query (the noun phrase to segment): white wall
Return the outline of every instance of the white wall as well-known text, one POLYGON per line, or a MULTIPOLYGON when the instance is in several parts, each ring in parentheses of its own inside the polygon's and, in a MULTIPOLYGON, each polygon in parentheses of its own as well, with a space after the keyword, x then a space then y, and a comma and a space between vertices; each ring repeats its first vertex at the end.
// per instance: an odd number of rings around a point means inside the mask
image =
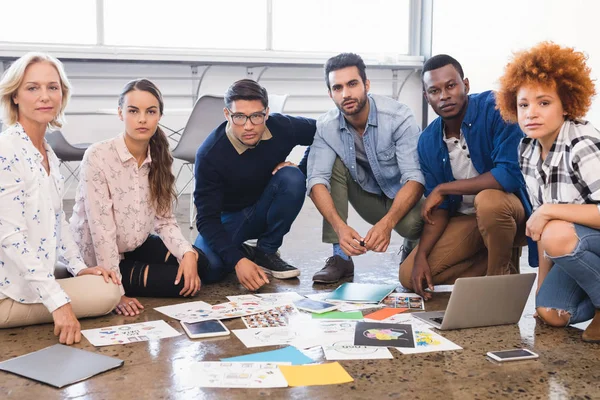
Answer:
MULTIPOLYGON (((600 44, 597 27, 600 10, 600 2, 593 0, 514 0, 492 1, 470 0, 434 0, 433 37, 433 54, 446 53, 456 58, 462 64, 466 77, 470 79, 471 89, 473 93, 498 88, 498 80, 512 52, 528 48, 541 41, 550 40, 564 46, 573 47, 588 54, 593 77, 598 78, 600 69, 600 44)), ((597 97, 587 117, 596 126, 600 126, 600 97, 597 97)))

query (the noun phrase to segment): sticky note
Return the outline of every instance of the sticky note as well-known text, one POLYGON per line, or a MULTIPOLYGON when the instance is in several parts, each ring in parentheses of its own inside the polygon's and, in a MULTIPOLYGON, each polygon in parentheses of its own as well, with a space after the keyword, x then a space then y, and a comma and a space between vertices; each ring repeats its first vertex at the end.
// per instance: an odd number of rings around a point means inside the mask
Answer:
POLYGON ((290 387, 339 384, 355 381, 337 361, 332 363, 294 366, 288 366, 280 365, 278 366, 282 372, 290 387))
POLYGON ((363 316, 362 312, 358 311, 346 312, 334 311, 320 314, 312 314, 312 319, 325 319, 346 320, 362 320, 363 316))
POLYGON ((374 320, 383 320, 390 317, 391 316, 404 312, 408 310, 408 308, 384 308, 377 311, 367 315, 363 318, 374 320))
POLYGON ((314 361, 296 348, 292 346, 287 346, 287 347, 271 351, 257 353, 240 356, 221 359, 221 361, 228 362, 290 362, 294 365, 299 365, 311 363, 314 363, 314 361))

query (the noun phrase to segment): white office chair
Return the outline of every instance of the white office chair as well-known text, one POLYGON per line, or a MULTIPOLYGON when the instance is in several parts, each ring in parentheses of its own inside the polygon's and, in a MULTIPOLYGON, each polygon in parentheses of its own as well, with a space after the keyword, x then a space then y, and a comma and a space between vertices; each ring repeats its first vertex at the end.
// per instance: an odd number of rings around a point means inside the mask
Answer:
MULTIPOLYGON (((201 95, 196 102, 177 145, 172 151, 173 157, 184 161, 179 170, 176 176, 176 183, 183 169, 186 168, 191 172, 191 177, 184 186, 177 194, 178 199, 190 185, 194 187, 194 168, 195 158, 197 150, 203 142, 214 129, 225 120, 223 112, 224 104, 224 97, 213 95, 201 95)), ((190 197, 190 230, 194 225, 194 220, 195 209, 193 199, 193 188, 190 197)))
POLYGON ((45 137, 51 147, 60 161, 60 165, 65 167, 68 171, 68 175, 65 179, 65 185, 71 178, 75 178, 66 186, 65 191, 67 190, 72 182, 78 179, 79 163, 74 169, 68 164, 71 162, 81 162, 85 152, 90 145, 90 143, 86 143, 72 144, 68 142, 60 130, 56 130, 47 133, 45 137))
POLYGON ((285 104, 287 100, 288 96, 287 94, 280 95, 276 94, 269 94, 268 96, 270 113, 283 113, 285 104))

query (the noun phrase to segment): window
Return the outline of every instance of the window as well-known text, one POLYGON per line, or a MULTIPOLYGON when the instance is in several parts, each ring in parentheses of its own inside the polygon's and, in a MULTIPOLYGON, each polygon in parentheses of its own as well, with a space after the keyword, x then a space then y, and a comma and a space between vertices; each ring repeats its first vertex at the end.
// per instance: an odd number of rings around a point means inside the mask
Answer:
POLYGON ((185 0, 104 0, 105 16, 105 45, 141 46, 150 47, 223 49, 265 49, 267 26, 266 9, 266 0, 193 1, 185 0))
POLYGON ((410 0, 305 0, 301 1, 273 0, 273 50, 293 51, 328 52, 333 53, 347 51, 376 54, 406 55, 409 51, 409 18, 410 0))
POLYGON ((256 58, 268 62, 296 62, 300 60, 319 63, 327 56, 345 51, 357 52, 368 62, 395 64, 408 61, 411 36, 411 6, 420 8, 420 0, 200 0, 5 0, 0 8, 3 16, 15 16, 3 19, 0 25, 0 42, 6 45, 0 52, 4 56, 20 55, 29 48, 29 43, 36 43, 39 50, 55 52, 69 58, 90 57, 124 59, 128 57, 172 60, 216 57, 224 62, 256 58), (99 9, 103 9, 103 15, 96 15, 99 9))
POLYGON ((56 1, 40 0, 21 0, 19 1, 4 1, 0 7, 2 14, 2 20, 0 24, 0 42, 40 43, 55 44, 96 44, 96 0, 60 0, 56 1))

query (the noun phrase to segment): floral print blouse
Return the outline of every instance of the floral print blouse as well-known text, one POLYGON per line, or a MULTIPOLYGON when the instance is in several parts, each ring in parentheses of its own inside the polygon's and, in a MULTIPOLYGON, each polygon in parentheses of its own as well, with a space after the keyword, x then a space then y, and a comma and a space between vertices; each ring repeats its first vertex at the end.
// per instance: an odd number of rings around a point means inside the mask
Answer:
MULTIPOLYGON (((180 260, 187 251, 193 251, 191 244, 185 239, 172 212, 167 216, 157 215, 156 208, 150 201, 150 186, 148 177, 151 163, 150 148, 144 162, 138 167, 137 162, 126 146, 124 136, 120 134, 118 137, 92 145, 86 152, 81 164, 80 181, 77 189, 73 214, 70 220, 71 230, 85 262, 89 265, 98 265, 114 271, 121 278, 119 264, 123 254, 134 250, 143 244, 151 233, 155 232, 162 240, 170 252, 180 260)), ((122 295, 125 290, 120 286, 122 295)))
POLYGON ((53 195, 62 199, 64 180, 59 170, 59 161, 49 145, 45 143, 51 174, 47 174, 42 164, 43 156, 34 146, 21 125, 17 123, 0 134, 0 299, 10 298, 21 303, 43 303, 51 313, 71 300, 54 278, 54 269, 57 262, 65 264, 70 273, 76 276, 86 266, 72 237, 60 201, 56 210, 53 200, 53 195))

